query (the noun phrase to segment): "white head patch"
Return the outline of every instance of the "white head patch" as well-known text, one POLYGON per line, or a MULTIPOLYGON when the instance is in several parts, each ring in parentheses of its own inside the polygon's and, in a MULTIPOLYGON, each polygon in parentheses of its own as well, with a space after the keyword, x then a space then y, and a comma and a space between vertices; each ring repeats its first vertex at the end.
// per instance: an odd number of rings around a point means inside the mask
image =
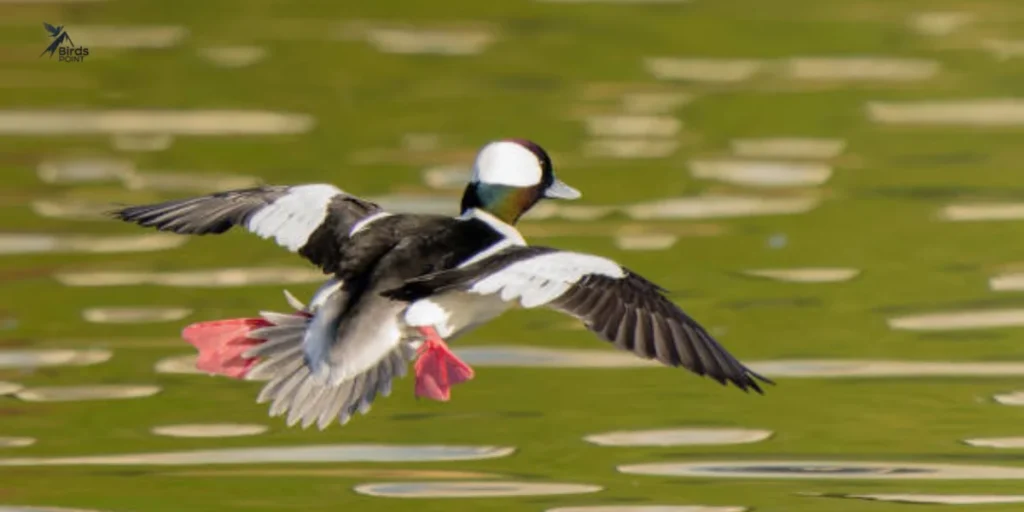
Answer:
POLYGON ((536 185, 541 182, 543 173, 540 160, 534 153, 525 147, 514 142, 503 141, 489 143, 479 152, 473 167, 472 181, 476 182, 517 187, 527 187, 536 185))

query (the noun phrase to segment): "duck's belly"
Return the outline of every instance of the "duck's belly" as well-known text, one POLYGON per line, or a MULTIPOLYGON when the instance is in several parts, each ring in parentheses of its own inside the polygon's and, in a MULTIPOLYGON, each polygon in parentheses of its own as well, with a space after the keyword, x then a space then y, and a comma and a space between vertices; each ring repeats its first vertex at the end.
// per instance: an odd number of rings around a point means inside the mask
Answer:
MULTIPOLYGON (((444 314, 435 316, 430 322, 444 339, 452 340, 493 319, 512 308, 514 303, 502 301, 498 294, 484 296, 459 292, 449 292, 414 302, 407 308, 407 317, 416 317, 419 311, 434 310, 438 307, 444 314)), ((423 324, 423 321, 415 321, 410 324, 423 324)))

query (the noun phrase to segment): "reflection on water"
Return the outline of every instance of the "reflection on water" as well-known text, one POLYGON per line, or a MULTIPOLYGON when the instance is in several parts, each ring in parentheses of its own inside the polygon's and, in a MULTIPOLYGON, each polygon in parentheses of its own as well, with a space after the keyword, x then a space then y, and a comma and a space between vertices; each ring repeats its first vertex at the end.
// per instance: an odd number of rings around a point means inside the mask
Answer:
POLYGON ((15 393, 16 398, 29 402, 58 402, 141 398, 149 397, 159 393, 161 388, 157 386, 141 385, 84 385, 82 386, 62 386, 26 388, 15 393))
POLYGON ((11 448, 31 446, 36 443, 36 439, 28 437, 0 437, 0 448, 11 448))
POLYGON ((857 499, 861 500, 916 504, 935 504, 960 505, 1014 503, 1024 503, 1024 496, 1018 495, 989 495, 967 494, 962 495, 954 494, 816 494, 809 493, 806 495, 833 498, 857 499))
POLYGON ((53 466, 76 465, 181 465, 289 463, 362 462, 399 462, 454 461, 500 458, 511 455, 516 449, 509 447, 477 446, 444 446, 349 444, 238 448, 211 450, 70 457, 36 458, 0 458, 0 466, 53 466))
POLYGON ((364 484, 355 487, 356 492, 373 496, 397 498, 471 498, 556 495, 594 493, 602 490, 601 486, 563 483, 503 482, 401 482, 397 483, 384 483, 364 484))
POLYGON ((268 427, 264 425, 244 424, 226 424, 186 424, 157 426, 151 430, 153 434, 162 436, 190 438, 215 438, 249 436, 261 434, 267 431, 268 427))
MULTIPOLYGON (((64 349, 0 349, 0 369, 19 369, 56 366, 86 366, 106 362, 113 356, 111 351, 100 349, 82 349, 78 350, 64 349)), ((10 393, 11 385, 7 383, 0 383, 0 394, 10 393)))
POLYGON ((769 438, 773 432, 766 430, 740 429, 735 428, 687 428, 652 430, 620 431, 589 435, 584 438, 587 442, 603 446, 691 446, 745 444, 759 442, 769 438))
POLYGON ((1024 468, 992 466, 912 463, 908 462, 812 461, 718 461, 708 462, 655 463, 619 466, 618 471, 629 474, 667 476, 716 478, 817 479, 894 479, 985 480, 1024 479, 1024 468))

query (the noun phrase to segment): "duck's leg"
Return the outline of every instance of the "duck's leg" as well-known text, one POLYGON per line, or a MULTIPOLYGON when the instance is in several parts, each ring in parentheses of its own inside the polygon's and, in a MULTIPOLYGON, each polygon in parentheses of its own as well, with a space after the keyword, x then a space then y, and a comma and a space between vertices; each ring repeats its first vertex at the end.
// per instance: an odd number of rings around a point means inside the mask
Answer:
POLYGON ((418 358, 414 366, 416 377, 415 393, 417 397, 425 397, 440 401, 449 401, 451 386, 472 379, 474 375, 473 369, 452 353, 445 342, 434 327, 427 326, 415 327, 424 338, 423 344, 418 348, 418 358))

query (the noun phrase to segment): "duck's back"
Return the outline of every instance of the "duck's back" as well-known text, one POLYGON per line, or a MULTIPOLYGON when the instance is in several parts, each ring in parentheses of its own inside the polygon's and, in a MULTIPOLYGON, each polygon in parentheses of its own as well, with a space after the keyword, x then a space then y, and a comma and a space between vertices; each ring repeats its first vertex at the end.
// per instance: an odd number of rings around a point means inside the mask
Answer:
POLYGON ((503 235, 488 224, 475 218, 456 218, 438 215, 393 214, 376 219, 349 235, 347 243, 340 254, 336 274, 341 279, 403 280, 413 278, 428 273, 452 268, 502 239, 503 235))
POLYGON ((408 335, 401 317, 408 303, 387 298, 380 293, 399 286, 407 280, 427 274, 453 268, 502 241, 506 236, 486 222, 472 218, 396 214, 375 220, 362 231, 355 233, 344 251, 338 274, 344 282, 346 308, 338 320, 336 335, 321 340, 313 346, 306 345, 313 369, 323 363, 332 368, 332 380, 339 382, 365 372, 397 347, 401 340, 408 335))

